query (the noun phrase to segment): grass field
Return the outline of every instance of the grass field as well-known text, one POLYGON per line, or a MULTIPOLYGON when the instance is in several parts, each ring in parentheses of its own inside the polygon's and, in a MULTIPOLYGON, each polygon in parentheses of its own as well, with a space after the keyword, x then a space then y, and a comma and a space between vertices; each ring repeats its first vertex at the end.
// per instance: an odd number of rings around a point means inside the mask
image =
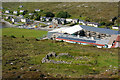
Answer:
MULTIPOLYGON (((70 77, 74 78, 87 77, 93 77, 100 78, 98 77, 107 78, 114 78, 118 77, 117 68, 118 70, 118 49, 99 49, 95 47, 88 45, 82 45, 69 43, 63 42, 59 42, 50 40, 46 40, 36 41, 36 38, 38 34, 35 32, 34 36, 28 35, 25 34, 30 34, 28 33, 32 34, 31 31, 35 31, 33 30, 26 30, 26 31, 30 31, 25 33, 24 32, 25 30, 24 29, 22 34, 17 32, 21 32, 21 29, 3 28, 3 44, 2 46, 3 50, 3 67, 2 65, 3 71, 3 78, 38 78, 42 77, 55 78, 65 77, 69 78, 70 77), (90 61, 84 61, 84 63, 83 64, 92 64, 90 65, 85 65, 69 64, 61 64, 45 63, 41 63, 42 58, 46 56, 49 52, 56 52, 57 54, 62 53, 68 53, 73 56, 78 57, 85 57, 90 58, 90 61), (27 36, 25 38, 21 38, 21 35, 26 35, 27 36), (17 37, 15 38, 13 38, 9 36, 14 35, 17 37), (14 30, 17 30, 16 33, 12 34, 14 30), (12 32, 12 33, 8 31, 11 30, 12 32), (7 37, 5 36, 4 35, 7 35, 7 37)), ((67 60, 66 56, 59 59, 66 60, 67 60)), ((42 36, 43 34, 43 33, 47 34, 45 33, 47 32, 42 32, 42 36)), ((78 63, 80 61, 76 61, 75 64, 76 62, 78 63)), ((70 60, 70 59, 71 58, 67 59, 70 60)), ((38 32, 39 33, 42 31, 38 32)))
POLYGON ((118 3, 112 2, 111 3, 107 2, 85 2, 87 3, 83 2, 19 2, 21 3, 17 2, 3 2, 2 5, 5 9, 16 10, 21 10, 17 8, 19 8, 19 5, 23 5, 23 8, 20 9, 28 10, 30 12, 35 10, 33 9, 40 9, 45 11, 45 12, 49 11, 55 13, 55 14, 59 12, 60 11, 66 11, 70 13, 71 14, 71 18, 78 18, 83 19, 87 17, 90 18, 91 21, 99 22, 99 21, 103 22, 102 21, 108 22, 114 17, 118 15, 118 3), (80 17, 81 16, 83 17, 80 17))
POLYGON ((14 28, 3 28, 2 30, 3 34, 2 32, 3 35, 11 36, 12 35, 16 37, 23 37, 21 36, 28 37, 43 37, 43 35, 47 35, 47 31, 37 30, 26 29, 14 28))

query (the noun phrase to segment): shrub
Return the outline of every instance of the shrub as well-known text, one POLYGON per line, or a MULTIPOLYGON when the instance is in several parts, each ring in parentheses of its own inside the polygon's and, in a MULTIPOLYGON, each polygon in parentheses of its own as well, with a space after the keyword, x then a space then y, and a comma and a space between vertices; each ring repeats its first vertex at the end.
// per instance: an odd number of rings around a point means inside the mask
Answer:
POLYGON ((7 37, 7 35, 4 35, 4 37, 7 37))
POLYGON ((69 18, 71 16, 68 12, 60 11, 57 15, 57 17, 64 18, 69 18))
POLYGON ((22 35, 22 38, 24 38, 24 35, 22 35))
POLYGON ((51 12, 46 12, 45 15, 46 13, 46 17, 54 17, 55 15, 51 12))
POLYGON ((12 38, 17 38, 13 35, 11 35, 12 38))

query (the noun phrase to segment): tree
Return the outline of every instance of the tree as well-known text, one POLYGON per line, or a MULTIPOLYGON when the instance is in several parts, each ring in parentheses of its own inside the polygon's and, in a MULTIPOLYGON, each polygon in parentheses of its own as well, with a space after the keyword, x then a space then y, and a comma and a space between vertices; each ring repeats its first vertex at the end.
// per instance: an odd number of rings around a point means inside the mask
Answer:
POLYGON ((100 25, 105 25, 106 23, 105 22, 101 22, 100 25))
POLYGON ((69 18, 71 16, 68 12, 60 11, 57 15, 57 17, 64 18, 69 18))
POLYGON ((108 22, 104 25, 109 26, 110 26, 115 24, 112 22, 108 22))
POLYGON ((44 16, 49 17, 54 17, 55 15, 51 12, 47 12, 45 13, 46 15, 44 16))
POLYGON ((116 17, 114 17, 113 19, 112 17, 112 22, 116 22, 114 21, 118 18, 116 17))
POLYGON ((24 15, 25 18, 29 18, 29 15, 27 14, 24 15))
POLYGON ((16 16, 19 16, 19 12, 17 12, 16 16))
POLYGON ((34 19, 36 20, 40 20, 41 15, 37 13, 34 13, 34 19))

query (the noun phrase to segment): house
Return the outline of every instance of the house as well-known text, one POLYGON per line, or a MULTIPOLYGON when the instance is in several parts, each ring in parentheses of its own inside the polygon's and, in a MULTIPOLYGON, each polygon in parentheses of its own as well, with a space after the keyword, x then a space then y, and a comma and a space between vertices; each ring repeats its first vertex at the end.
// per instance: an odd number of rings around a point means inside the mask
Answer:
POLYGON ((72 19, 66 19, 66 21, 67 23, 72 22, 72 19))
POLYGON ((117 26, 112 26, 112 29, 119 29, 119 27, 117 26))
POLYGON ((17 11, 13 11, 13 14, 17 14, 18 12, 17 11))
POLYGON ((88 22, 86 23, 88 26, 92 26, 96 27, 101 26, 97 23, 93 22, 88 22))
POLYGON ((30 16, 34 14, 35 13, 29 13, 30 16))
POLYGON ((40 12, 40 9, 35 9, 36 12, 40 12))
POLYGON ((23 13, 24 11, 25 10, 20 10, 20 13, 23 13))
POLYGON ((66 19, 62 18, 60 20, 61 24, 66 24, 66 19))
POLYGON ((5 13, 10 13, 10 11, 8 10, 6 10, 5 13))
POLYGON ((20 5, 19 8, 22 8, 23 6, 24 5, 20 5))
POLYGON ((44 21, 42 22, 46 21, 46 17, 42 17, 41 15, 40 20, 40 21, 44 21))
POLYGON ((73 19, 72 22, 74 24, 79 22, 79 19, 73 19))
POLYGON ((20 22, 20 18, 12 18, 11 21, 14 22, 20 22))
POLYGON ((46 21, 48 22, 53 20, 52 19, 51 17, 46 17, 46 21))
POLYGON ((25 17, 23 15, 19 15, 20 19, 21 18, 25 17))
POLYGON ((21 22, 25 22, 26 24, 26 22, 30 22, 30 19, 27 19, 23 18, 22 17, 21 22))
POLYGON ((79 24, 86 25, 86 22, 82 20, 79 20, 79 24))
POLYGON ((5 19, 10 19, 10 16, 6 16, 5 19))
POLYGON ((52 22, 56 24, 66 24, 66 19, 62 18, 53 18, 52 22))

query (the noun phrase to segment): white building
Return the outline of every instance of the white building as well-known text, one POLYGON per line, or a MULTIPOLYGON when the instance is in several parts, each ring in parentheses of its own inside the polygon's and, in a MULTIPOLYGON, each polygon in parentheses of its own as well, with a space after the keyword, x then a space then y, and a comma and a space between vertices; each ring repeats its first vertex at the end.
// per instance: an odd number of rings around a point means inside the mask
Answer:
POLYGON ((72 22, 73 19, 66 19, 66 22, 72 22))
POLYGON ((20 13, 23 13, 24 11, 25 10, 20 10, 20 13))
POLYGON ((29 22, 31 20, 29 19, 21 19, 21 22, 29 22))
POLYGON ((10 16, 6 16, 5 19, 10 19, 10 16))
POLYGON ((24 16, 23 15, 19 15, 19 17, 23 18, 24 16))
POLYGON ((119 29, 119 27, 117 26, 113 26, 112 29, 119 29))
POLYGON ((33 15, 33 13, 29 13, 29 15, 33 15))
POLYGON ((98 27, 100 25, 98 23, 92 22, 87 22, 88 27, 89 26, 98 27))
POLYGON ((10 13, 10 11, 8 10, 6 10, 5 13, 10 13))
POLYGON ((73 19, 72 22, 74 24, 79 22, 79 20, 77 19, 73 19))
POLYGON ((13 11, 13 14, 17 14, 18 12, 17 11, 13 11))
POLYGON ((40 12, 40 9, 35 9, 36 12, 40 12))
POLYGON ((86 22, 82 20, 79 20, 79 24, 86 25, 86 22))
POLYGON ((24 6, 20 5, 19 8, 22 8, 24 6))
POLYGON ((12 18, 11 21, 14 22, 20 22, 20 19, 18 18, 12 18))

